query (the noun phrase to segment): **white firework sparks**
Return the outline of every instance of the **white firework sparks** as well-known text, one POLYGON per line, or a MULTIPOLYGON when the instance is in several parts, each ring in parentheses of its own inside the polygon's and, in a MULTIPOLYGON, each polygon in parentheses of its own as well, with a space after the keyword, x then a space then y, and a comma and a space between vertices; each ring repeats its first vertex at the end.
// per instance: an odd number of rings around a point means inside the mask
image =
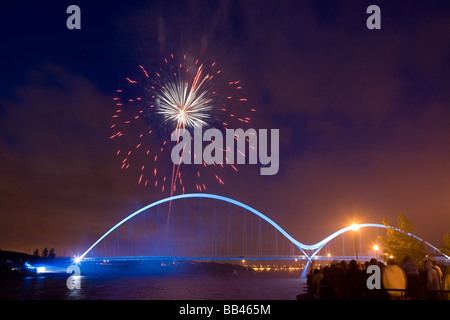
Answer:
POLYGON ((202 65, 198 69, 196 75, 192 81, 180 77, 162 86, 157 98, 157 108, 156 113, 163 115, 166 121, 175 123, 177 128, 196 127, 200 127, 208 125, 208 120, 210 117, 210 112, 214 107, 212 98, 206 86, 207 81, 211 78, 210 75, 203 76, 202 65))

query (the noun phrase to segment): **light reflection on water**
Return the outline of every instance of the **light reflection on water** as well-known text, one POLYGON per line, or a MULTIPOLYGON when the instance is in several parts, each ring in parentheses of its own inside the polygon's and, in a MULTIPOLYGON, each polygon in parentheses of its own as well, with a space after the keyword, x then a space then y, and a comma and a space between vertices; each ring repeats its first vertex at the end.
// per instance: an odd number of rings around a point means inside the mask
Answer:
POLYGON ((69 290, 66 285, 67 275, 61 274, 59 275, 47 275, 43 277, 8 278, 0 279, 0 299, 34 299, 55 300, 59 299, 108 300, 125 300, 129 299, 138 300, 144 299, 149 300, 294 300, 301 291, 305 281, 296 277, 263 276, 241 277, 234 277, 227 275, 179 275, 157 276, 80 276, 81 285, 80 289, 69 290))

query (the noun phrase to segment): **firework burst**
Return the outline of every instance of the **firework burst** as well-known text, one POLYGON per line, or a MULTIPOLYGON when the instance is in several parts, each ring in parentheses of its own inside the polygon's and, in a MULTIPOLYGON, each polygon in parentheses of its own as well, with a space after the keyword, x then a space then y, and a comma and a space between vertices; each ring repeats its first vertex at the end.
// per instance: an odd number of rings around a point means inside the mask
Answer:
POLYGON ((202 127, 207 126, 211 111, 214 110, 214 99, 209 96, 206 85, 210 77, 209 74, 203 77, 202 70, 203 65, 197 69, 197 73, 191 83, 186 79, 180 77, 172 82, 160 86, 161 89, 157 99, 158 101, 158 107, 156 113, 163 115, 167 122, 173 122, 177 128, 196 127, 202 127))
MULTIPOLYGON (((192 130, 196 128, 215 128, 224 130, 234 123, 238 123, 241 128, 251 120, 250 114, 256 110, 248 107, 247 100, 242 94, 243 90, 240 81, 227 81, 215 62, 209 63, 202 63, 184 56, 178 62, 172 53, 154 72, 140 64, 136 75, 126 78, 126 86, 122 89, 117 90, 114 100, 116 107, 111 128, 114 132, 110 138, 117 142, 116 155, 120 158, 121 169, 132 171, 137 175, 139 184, 146 187, 153 186, 163 192, 168 192, 171 196, 177 191, 184 194, 187 188, 201 192, 207 189, 205 176, 209 175, 220 184, 225 184, 220 171, 225 169, 223 164, 184 165, 182 170, 183 163, 173 164, 170 158, 171 146, 180 139, 171 139, 171 133, 176 129, 192 130), (189 182, 189 186, 183 181, 185 174, 189 182)), ((231 165, 232 170, 237 171, 236 167, 231 165)))

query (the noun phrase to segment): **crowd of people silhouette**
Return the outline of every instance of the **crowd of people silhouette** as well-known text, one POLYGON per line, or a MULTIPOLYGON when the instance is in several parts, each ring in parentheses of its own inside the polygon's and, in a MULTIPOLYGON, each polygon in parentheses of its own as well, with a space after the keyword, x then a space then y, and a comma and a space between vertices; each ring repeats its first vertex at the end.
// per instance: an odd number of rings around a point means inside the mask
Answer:
POLYGON ((443 299, 450 300, 450 265, 439 265, 435 261, 427 259, 418 263, 412 260, 410 256, 406 256, 399 264, 395 259, 389 259, 385 262, 373 258, 363 264, 352 259, 349 263, 345 261, 337 262, 325 265, 319 265, 313 262, 310 267, 307 278, 308 293, 299 297, 301 299, 306 297, 311 299, 338 300, 397 300, 410 299, 439 300, 443 299), (373 274, 367 270, 371 265, 379 267, 380 273, 380 288, 375 288, 367 283, 373 280, 368 278, 373 274))

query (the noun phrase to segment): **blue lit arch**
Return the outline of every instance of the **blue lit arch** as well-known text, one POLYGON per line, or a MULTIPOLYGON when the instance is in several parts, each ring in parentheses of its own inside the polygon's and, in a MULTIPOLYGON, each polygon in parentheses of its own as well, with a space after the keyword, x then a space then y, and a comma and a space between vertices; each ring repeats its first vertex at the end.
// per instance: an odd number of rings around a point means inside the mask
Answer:
MULTIPOLYGON (((364 224, 359 224, 343 228, 337 231, 316 244, 310 245, 303 244, 295 239, 282 228, 272 220, 257 210, 247 205, 233 199, 222 196, 212 194, 200 193, 194 193, 192 194, 186 194, 169 197, 155 202, 144 207, 131 214, 112 227, 95 242, 80 256, 76 258, 76 262, 80 261, 101 241, 113 231, 128 220, 141 213, 153 207, 171 201, 189 198, 206 198, 224 201, 238 206, 251 212, 264 220, 270 224, 303 252, 309 261, 323 248, 323 246, 336 237, 346 232, 353 230, 353 228, 366 228, 370 227, 385 228, 393 228, 399 231, 399 229, 381 224, 368 223, 364 224), (313 250, 312 254, 308 255, 304 250, 313 250)), ((442 254, 439 249, 418 237, 409 233, 407 234, 421 241, 442 254)), ((446 258, 450 259, 450 256, 444 255, 446 258)))
POLYGON ((181 199, 192 198, 206 198, 219 200, 227 202, 238 206, 249 211, 263 219, 269 223, 295 245, 307 256, 303 249, 307 250, 314 249, 313 246, 309 246, 301 243, 288 234, 288 233, 272 220, 260 212, 253 208, 247 205, 233 199, 222 196, 210 194, 202 193, 194 193, 192 194, 187 194, 174 196, 170 197, 157 201, 138 210, 122 220, 114 226, 109 230, 102 236, 88 249, 80 256, 75 260, 80 261, 101 241, 108 235, 118 227, 130 219, 139 214, 153 207, 167 202, 181 199))
MULTIPOLYGON (((381 228, 391 228, 401 232, 404 232, 397 228, 383 225, 383 224, 366 223, 364 224, 357 224, 343 228, 337 231, 321 241, 311 246, 314 252, 311 256, 311 258, 315 256, 320 250, 323 246, 336 237, 346 232, 354 230, 354 228, 360 229, 361 228, 368 228, 372 227, 381 228)), ((441 253, 440 250, 431 244, 415 235, 407 232, 408 235, 413 237, 424 243, 433 249, 441 253)), ((446 258, 450 259, 447 255, 443 254, 446 258)))

